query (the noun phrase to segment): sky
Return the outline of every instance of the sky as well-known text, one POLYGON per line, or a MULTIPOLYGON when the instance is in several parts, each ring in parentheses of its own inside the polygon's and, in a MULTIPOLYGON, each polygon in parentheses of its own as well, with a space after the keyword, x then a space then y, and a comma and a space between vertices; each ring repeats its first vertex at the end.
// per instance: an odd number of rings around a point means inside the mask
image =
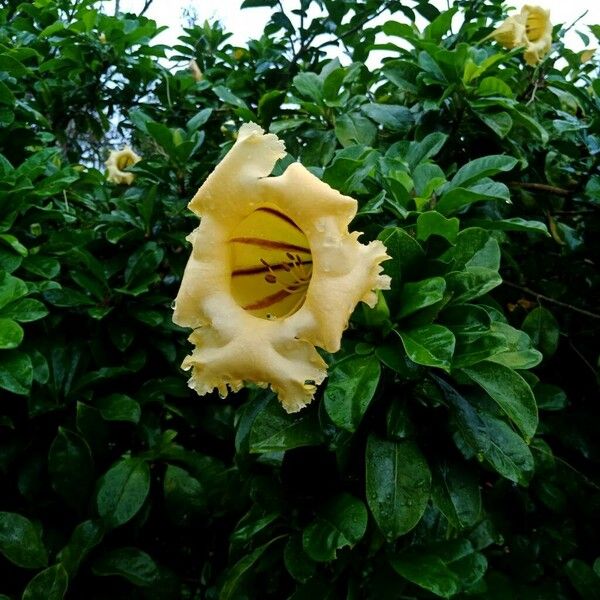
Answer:
MULTIPOLYGON (((146 14, 160 25, 166 25, 170 28, 156 40, 169 45, 176 43, 177 36, 183 33, 181 28, 185 25, 184 10, 191 6, 197 16, 198 22, 218 20, 223 23, 225 31, 233 33, 230 43, 243 46, 248 39, 259 36, 272 11, 267 8, 252 8, 240 10, 241 0, 154 0, 146 14)), ((589 34, 586 24, 600 24, 600 3, 596 0, 529 0, 529 4, 536 4, 550 9, 552 24, 562 23, 569 25, 587 10, 587 14, 567 36, 567 45, 574 50, 581 50, 586 47, 574 29, 579 29, 589 34)), ((120 0, 121 9, 137 13, 144 4, 144 0, 120 0)), ((286 9, 299 6, 298 0, 281 0, 286 9)), ((515 7, 517 12, 527 0, 511 0, 508 4, 515 7)), ((431 0, 441 10, 447 6, 446 0, 431 0)), ((591 42, 587 47, 597 47, 594 36, 590 35, 591 42)), ((377 22, 384 22, 390 18, 389 14, 380 18, 377 22)), ((107 11, 110 11, 111 0, 107 0, 105 4, 107 11)), ((426 22, 416 24, 422 28, 426 22)))

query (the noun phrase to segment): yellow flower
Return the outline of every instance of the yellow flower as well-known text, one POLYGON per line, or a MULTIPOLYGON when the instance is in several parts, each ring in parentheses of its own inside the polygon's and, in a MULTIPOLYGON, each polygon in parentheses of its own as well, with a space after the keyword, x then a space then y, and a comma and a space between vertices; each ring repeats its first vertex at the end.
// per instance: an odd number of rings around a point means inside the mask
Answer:
POLYGON ((124 169, 140 161, 141 157, 136 154, 130 147, 126 147, 119 151, 111 151, 109 157, 105 163, 107 170, 107 177, 108 181, 115 183, 131 185, 135 177, 133 173, 125 172, 124 169))
POLYGON ((199 66, 196 61, 197 60, 192 59, 189 64, 188 67, 195 81, 198 82, 202 81, 204 77, 202 72, 199 66))
POLYGON ((505 47, 511 49, 523 46, 525 62, 533 67, 550 51, 552 42, 552 25, 550 21, 550 11, 538 6, 524 5, 520 14, 509 17, 487 37, 492 37, 505 47))
POLYGON ((242 126, 233 147, 211 174, 188 205, 201 219, 200 225, 188 238, 193 247, 175 303, 174 323, 195 329, 189 339, 196 346, 181 366, 191 372, 189 386, 202 396, 216 388, 222 397, 241 388, 244 381, 272 387, 287 412, 296 412, 312 400, 317 386, 326 376, 326 364, 316 351, 315 345, 333 353, 340 349, 341 335, 356 304, 361 300, 373 307, 378 299, 375 290, 389 288, 390 278, 382 274, 380 263, 389 258, 382 243, 376 240, 365 245, 358 242, 359 232, 349 233, 347 228, 358 208, 355 200, 336 191, 313 175, 299 163, 292 163, 281 176, 269 177, 277 160, 285 156, 284 145, 274 134, 265 134, 257 124, 249 123, 242 126))

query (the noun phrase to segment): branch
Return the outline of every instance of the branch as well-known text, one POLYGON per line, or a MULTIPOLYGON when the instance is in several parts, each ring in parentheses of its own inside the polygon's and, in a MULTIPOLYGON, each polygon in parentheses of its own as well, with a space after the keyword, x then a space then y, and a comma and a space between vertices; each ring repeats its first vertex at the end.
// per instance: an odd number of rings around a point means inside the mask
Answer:
POLYGON ((566 196, 572 194, 574 191, 550 185, 541 183, 536 183, 513 181, 508 181, 509 185, 514 187, 518 187, 526 189, 531 189, 540 191, 544 191, 558 195, 566 196))
POLYGON ((148 9, 151 5, 153 1, 154 0, 145 0, 144 6, 139 14, 139 16, 142 16, 148 9))
POLYGON ((534 291, 529 288, 504 280, 503 283, 508 286, 533 296, 537 299, 541 299, 545 301, 568 309, 591 318, 600 319, 600 315, 591 312, 561 301, 557 300, 534 291))

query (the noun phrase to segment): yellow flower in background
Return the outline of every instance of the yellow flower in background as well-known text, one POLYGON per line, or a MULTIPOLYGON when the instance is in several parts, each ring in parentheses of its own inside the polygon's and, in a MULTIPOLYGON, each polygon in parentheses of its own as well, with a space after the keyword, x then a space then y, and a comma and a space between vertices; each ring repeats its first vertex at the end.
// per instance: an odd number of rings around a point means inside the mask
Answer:
POLYGON ((359 232, 349 233, 347 227, 357 211, 357 201, 329 187, 298 163, 292 163, 281 176, 269 177, 277 160, 285 156, 283 142, 251 122, 241 127, 235 144, 197 192, 188 207, 202 219, 200 225, 188 238, 193 247, 175 303, 174 323, 195 329, 189 338, 195 347, 181 367, 192 372, 188 385, 202 396, 216 388, 222 397, 241 388, 244 381, 271 387, 287 412, 296 412, 313 400, 317 385, 326 378, 326 364, 316 350, 316 346, 332 352, 339 350, 342 333, 355 306, 360 300, 373 307, 378 299, 375 290, 389 288, 390 278, 381 274, 381 262, 389 258, 382 243, 376 240, 365 245, 358 242, 359 232))
POLYGON ((198 64, 195 59, 192 59, 189 64, 188 67, 189 71, 191 72, 192 76, 196 82, 198 82, 202 81, 204 77, 202 72, 198 64))
POLYGON ((124 169, 139 162, 141 159, 130 147, 126 147, 119 151, 111 151, 109 156, 105 164, 107 168, 107 180, 114 183, 131 185, 135 177, 133 173, 125 172, 124 169))
POLYGON ((550 21, 550 11, 539 6, 523 5, 520 14, 509 17, 487 37, 492 37, 505 47, 511 49, 523 46, 525 61, 531 66, 536 65, 550 51, 552 42, 552 25, 550 21))

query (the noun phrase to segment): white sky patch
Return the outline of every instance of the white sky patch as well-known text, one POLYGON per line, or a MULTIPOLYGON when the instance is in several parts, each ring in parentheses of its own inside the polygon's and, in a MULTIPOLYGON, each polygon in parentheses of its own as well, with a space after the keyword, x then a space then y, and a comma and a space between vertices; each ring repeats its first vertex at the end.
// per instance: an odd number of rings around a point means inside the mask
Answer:
MULTIPOLYGON (((184 10, 191 8, 195 14, 198 22, 219 20, 223 25, 225 31, 234 34, 229 40, 233 45, 244 46, 249 39, 260 37, 272 11, 268 8, 260 8, 240 9, 242 0, 155 0, 145 14, 156 21, 159 25, 165 25, 169 28, 157 38, 157 42, 169 45, 177 44, 177 36, 182 35, 185 24, 184 10)), ((534 4, 550 9, 552 25, 560 24, 569 25, 587 11, 587 13, 567 35, 567 46, 574 50, 581 50, 587 47, 597 47, 598 44, 586 25, 593 24, 600 24, 600 2, 588 0, 536 0, 512 0, 506 4, 516 8, 508 14, 518 13, 524 4, 534 4), (584 31, 590 38, 590 43, 586 46, 575 30, 584 31)), ((120 7, 122 11, 138 12, 144 4, 144 0, 121 0, 120 7)), ((288 13, 299 5, 298 0, 282 0, 283 5, 288 13)), ((383 23, 392 18, 389 13, 385 13, 370 25, 383 23)), ((441 10, 447 9, 448 3, 444 0, 431 0, 441 10)), ((379 51, 374 59, 369 61, 370 66, 375 66, 383 54, 379 51)), ((428 22, 419 17, 416 24, 421 30, 428 22)), ((403 22, 409 21, 401 14, 394 17, 403 22)), ((109 12, 114 2, 106 1, 105 6, 109 12)), ((335 48, 328 52, 332 57, 336 55, 335 48)), ((297 19, 292 14, 292 20, 297 23, 297 19)))

